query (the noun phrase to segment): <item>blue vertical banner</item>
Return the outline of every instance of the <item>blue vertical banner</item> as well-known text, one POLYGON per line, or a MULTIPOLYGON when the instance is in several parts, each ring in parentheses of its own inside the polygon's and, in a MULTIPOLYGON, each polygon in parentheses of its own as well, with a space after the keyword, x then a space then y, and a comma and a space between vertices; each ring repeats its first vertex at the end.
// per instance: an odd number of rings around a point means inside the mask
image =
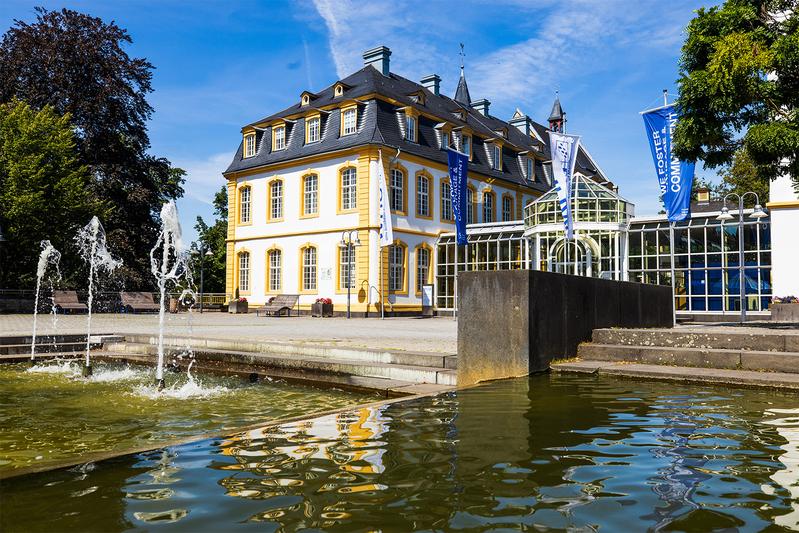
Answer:
POLYGON ((642 113, 659 184, 661 196, 669 221, 675 222, 684 220, 690 217, 690 207, 692 186, 694 175, 695 163, 678 160, 672 153, 672 138, 678 119, 678 114, 675 104, 666 106, 642 113))
POLYGON ((557 193, 567 239, 573 239, 573 221, 571 207, 573 173, 581 137, 553 131, 549 131, 553 179, 557 193))
POLYGON ((456 227, 458 245, 467 245, 468 241, 466 229, 467 191, 468 155, 449 148, 448 151, 448 160, 450 183, 450 190, 453 215, 456 227))

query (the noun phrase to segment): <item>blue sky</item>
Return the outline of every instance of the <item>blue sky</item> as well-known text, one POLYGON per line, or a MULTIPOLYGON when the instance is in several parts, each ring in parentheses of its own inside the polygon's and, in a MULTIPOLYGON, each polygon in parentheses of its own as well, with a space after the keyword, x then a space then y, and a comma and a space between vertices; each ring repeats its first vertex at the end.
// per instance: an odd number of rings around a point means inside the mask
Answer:
MULTIPOLYGON (((303 90, 318 91, 361 67, 363 50, 382 44, 392 48, 391 70, 414 81, 431 72, 442 76, 442 91, 453 95, 459 72, 459 42, 466 44, 466 73, 472 99, 487 98, 492 102, 490 114, 507 120, 517 107, 539 122, 546 121, 557 89, 568 118, 567 132, 582 135, 584 145, 640 215, 658 212, 657 185, 639 111, 660 103, 662 88, 675 95, 679 53, 686 25, 697 8, 714 4, 690 0, 500 0, 481 2, 405 2, 401 0, 374 0, 362 3, 345 0, 306 0, 293 3, 254 1, 92 0, 64 2, 5 0, 0 4, 0 31, 5 32, 16 18, 31 22, 35 4, 52 9, 67 7, 114 21, 128 30, 134 42, 127 50, 132 57, 145 57, 156 66, 150 103, 156 109, 149 126, 153 154, 166 157, 188 171, 185 198, 178 202, 185 234, 192 239, 195 216, 212 217, 211 197, 225 182, 221 175, 239 144, 241 126, 295 103, 303 90)), ((698 169, 697 175, 714 178, 715 174, 698 169)))

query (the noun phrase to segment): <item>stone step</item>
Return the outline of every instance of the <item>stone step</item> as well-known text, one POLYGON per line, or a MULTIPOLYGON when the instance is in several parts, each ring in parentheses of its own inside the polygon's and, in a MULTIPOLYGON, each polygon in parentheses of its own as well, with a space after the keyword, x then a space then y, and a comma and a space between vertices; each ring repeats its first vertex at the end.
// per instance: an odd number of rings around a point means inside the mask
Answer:
MULTIPOLYGON (((355 360, 368 362, 433 367, 453 370, 457 368, 457 356, 453 354, 399 351, 387 351, 337 347, 309 344, 228 340, 218 339, 203 339, 171 337, 164 341, 170 352, 183 350, 189 345, 195 353, 214 352, 245 353, 263 353, 273 355, 355 360)), ((110 343, 105 346, 109 351, 128 351, 132 353, 155 353, 157 337, 141 335, 126 335, 126 343, 110 343)))
POLYGON ((583 360, 592 361, 634 362, 639 363, 698 367, 703 368, 736 369, 791 373, 799 373, 799 352, 795 352, 734 349, 697 348, 629 345, 625 344, 610 344, 582 343, 578 348, 578 357, 583 360))
MULTIPOLYGON (((267 374, 273 374, 267 369, 283 371, 300 379, 304 376, 341 375, 383 378, 414 383, 425 383, 452 386, 456 384, 456 371, 439 367, 431 367, 391 363, 371 362, 348 359, 335 359, 327 357, 299 357, 271 354, 244 352, 225 352, 203 351, 199 353, 195 352, 199 364, 222 371, 228 369, 239 372, 244 368, 264 369, 267 374)), ((156 354, 146 353, 119 352, 115 350, 104 356, 151 364, 155 364, 156 354)), ((96 356, 103 357, 103 352, 99 351, 96 356)), ((276 375, 282 377, 288 377, 285 373, 276 375)))
MULTIPOLYGON (((54 345, 50 343, 36 344, 36 353, 63 352, 79 352, 85 349, 86 345, 85 341, 81 342, 63 342, 54 345)), ((30 343, 27 344, 20 344, 0 345, 0 355, 18 355, 25 354, 30 355, 31 345, 30 343)))
POLYGON ((727 349, 778 352, 799 352, 799 331, 771 330, 764 328, 756 333, 749 329, 740 332, 730 331, 731 327, 722 330, 711 332, 694 332, 677 329, 597 329, 593 331, 592 342, 598 344, 642 346, 657 346, 667 348, 727 349))

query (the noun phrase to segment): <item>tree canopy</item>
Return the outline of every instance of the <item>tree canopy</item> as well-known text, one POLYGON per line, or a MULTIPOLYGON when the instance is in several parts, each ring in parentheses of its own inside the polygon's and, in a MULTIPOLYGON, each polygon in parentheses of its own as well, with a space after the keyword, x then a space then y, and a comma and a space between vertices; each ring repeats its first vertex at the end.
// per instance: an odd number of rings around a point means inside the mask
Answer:
POLYGON ((172 166, 168 160, 147 153, 150 146, 146 124, 154 111, 145 98, 152 90, 151 84, 153 65, 143 58, 130 58, 124 48, 133 42, 128 33, 114 23, 71 10, 52 11, 36 7, 36 21, 32 23, 16 20, 0 41, 0 103, 20 98, 38 110, 50 106, 57 115, 68 115, 75 132, 79 161, 88 167, 91 174, 90 190, 109 207, 103 221, 111 248, 124 262, 123 276, 129 288, 151 286, 148 254, 158 230, 157 214, 163 202, 182 196, 183 171, 172 166))
POLYGON ((94 214, 103 215, 107 207, 89 191, 90 174, 86 166, 80 163, 76 149, 76 142, 69 115, 59 116, 49 105, 38 111, 21 101, 13 101, 6 104, 0 104, 0 223, 7 241, 0 245, 0 286, 6 287, 31 288, 35 282, 40 240, 49 239, 62 254, 62 261, 68 274, 75 272, 80 262, 71 240, 76 231, 94 214))
POLYGON ((682 159, 703 161, 707 167, 713 168, 732 164, 736 153, 744 148, 759 180, 767 184, 768 180, 787 173, 795 183, 799 183, 799 55, 799 0, 728 0, 720 6, 700 9, 689 24, 680 62, 679 99, 681 118, 677 126, 674 152, 682 159))
MULTIPOLYGON (((227 190, 224 185, 215 195, 213 200, 215 221, 210 227, 201 217, 197 217, 195 227, 199 236, 200 249, 206 249, 212 252, 212 257, 205 258, 204 275, 204 292, 224 293, 226 289, 225 283, 226 267, 226 247, 228 206, 227 190)), ((195 261, 193 276, 195 283, 200 283, 200 265, 195 261)))

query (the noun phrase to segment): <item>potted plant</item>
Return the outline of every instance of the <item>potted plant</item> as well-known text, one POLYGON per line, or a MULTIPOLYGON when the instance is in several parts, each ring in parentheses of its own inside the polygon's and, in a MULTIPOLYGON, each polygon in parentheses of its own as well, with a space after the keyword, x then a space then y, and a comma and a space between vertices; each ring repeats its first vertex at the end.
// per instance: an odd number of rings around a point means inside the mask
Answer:
POLYGON ((244 314, 248 313, 248 300, 244 297, 238 297, 230 301, 228 307, 228 312, 232 314, 244 314))
POLYGON ((785 296, 783 297, 774 297, 770 305, 771 317, 771 321, 778 322, 799 323, 799 299, 795 296, 785 296))
POLYGON ((318 298, 312 306, 311 312, 314 317, 318 316, 323 317, 333 317, 333 306, 332 299, 328 298, 318 298))

